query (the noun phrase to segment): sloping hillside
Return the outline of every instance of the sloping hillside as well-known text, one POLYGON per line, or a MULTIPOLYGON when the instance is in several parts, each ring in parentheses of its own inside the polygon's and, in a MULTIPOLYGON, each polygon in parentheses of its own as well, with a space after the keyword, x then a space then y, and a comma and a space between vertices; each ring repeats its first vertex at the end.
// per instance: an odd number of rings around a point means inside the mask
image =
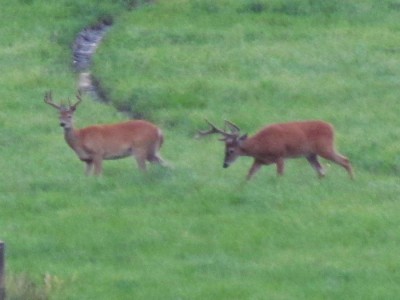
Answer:
POLYGON ((320 1, 298 0, 282 1, 212 0, 126 1, 4 1, 0 12, 1 60, 0 159, 0 237, 7 245, 7 291, 10 299, 186 299, 393 299, 398 296, 399 211, 400 127, 398 103, 400 74, 398 38, 400 7, 396 1, 320 1), (83 164, 65 143, 56 112, 43 102, 44 91, 51 90, 56 101, 74 99, 78 76, 72 67, 72 44, 78 32, 102 18, 111 18, 114 22, 95 55, 91 70, 112 102, 107 105, 95 102, 86 94, 77 112, 76 127, 128 119, 119 109, 128 110, 135 115, 151 120, 163 128, 166 141, 160 153, 174 166, 168 169, 152 166, 147 174, 141 174, 132 159, 106 161, 102 178, 85 177, 83 164), (264 167, 251 182, 243 182, 252 159, 241 158, 227 170, 222 168, 223 144, 215 138, 193 139, 196 131, 207 127, 204 117, 221 127, 224 119, 232 120, 250 135, 268 123, 321 118, 336 125, 338 147, 353 163, 357 179, 350 181, 344 169, 324 161, 328 176, 320 181, 305 159, 287 161, 285 175, 277 179, 274 166, 264 167))

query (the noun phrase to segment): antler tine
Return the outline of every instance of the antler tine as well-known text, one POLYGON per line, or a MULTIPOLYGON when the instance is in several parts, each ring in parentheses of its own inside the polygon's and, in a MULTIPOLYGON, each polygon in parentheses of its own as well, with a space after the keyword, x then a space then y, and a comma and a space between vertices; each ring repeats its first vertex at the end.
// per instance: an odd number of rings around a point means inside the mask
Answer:
POLYGON ((82 94, 80 89, 79 88, 76 94, 76 98, 80 101, 83 100, 81 98, 82 94))
POLYGON ((76 98, 79 100, 73 105, 70 106, 73 107, 75 109, 77 106, 82 100, 81 96, 81 92, 79 89, 77 93, 76 94, 76 98))
POLYGON ((44 102, 52 106, 57 109, 60 109, 61 107, 61 106, 54 103, 52 99, 52 93, 51 91, 47 91, 45 94, 44 98, 44 102))
POLYGON ((228 127, 232 133, 233 134, 238 134, 240 132, 240 128, 238 126, 231 122, 227 120, 224 120, 225 123, 228 127))
POLYGON ((196 136, 197 138, 208 135, 216 133, 222 134, 225 137, 227 137, 231 135, 223 130, 219 129, 209 121, 206 118, 205 121, 209 124, 211 128, 209 130, 203 131, 198 131, 198 134, 196 136))

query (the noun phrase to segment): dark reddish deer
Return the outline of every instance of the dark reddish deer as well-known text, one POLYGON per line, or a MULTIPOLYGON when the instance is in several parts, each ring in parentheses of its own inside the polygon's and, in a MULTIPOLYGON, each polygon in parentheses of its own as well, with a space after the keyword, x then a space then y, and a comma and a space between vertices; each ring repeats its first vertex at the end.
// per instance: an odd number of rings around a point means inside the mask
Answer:
POLYGON ((59 111, 60 126, 64 127, 64 136, 67 143, 76 153, 81 161, 86 162, 86 175, 93 174, 98 175, 102 173, 102 164, 103 160, 117 159, 134 156, 140 169, 146 171, 146 161, 154 163, 164 164, 164 163, 158 152, 163 143, 163 135, 160 129, 152 123, 142 120, 133 120, 115 124, 92 125, 81 129, 75 129, 73 123, 73 116, 79 104, 82 100, 79 92, 76 96, 78 100, 75 104, 66 106, 53 103, 51 92, 47 92, 44 97, 44 101, 59 111))
POLYGON ((350 177, 353 178, 353 172, 352 167, 348 159, 336 151, 334 145, 334 129, 331 124, 321 121, 309 121, 274 124, 265 127, 252 136, 240 135, 240 128, 228 121, 225 121, 225 126, 229 127, 229 131, 219 129, 208 121, 207 122, 212 128, 207 131, 200 131, 198 136, 204 136, 216 133, 222 135, 221 141, 225 141, 225 157, 223 167, 226 168, 230 165, 240 156, 249 156, 254 158, 253 164, 248 172, 247 179, 250 179, 263 165, 276 164, 278 175, 282 175, 284 171, 284 160, 290 158, 305 157, 311 165, 317 172, 320 178, 324 176, 325 172, 318 159, 318 156, 331 161, 341 166, 346 169, 350 177))

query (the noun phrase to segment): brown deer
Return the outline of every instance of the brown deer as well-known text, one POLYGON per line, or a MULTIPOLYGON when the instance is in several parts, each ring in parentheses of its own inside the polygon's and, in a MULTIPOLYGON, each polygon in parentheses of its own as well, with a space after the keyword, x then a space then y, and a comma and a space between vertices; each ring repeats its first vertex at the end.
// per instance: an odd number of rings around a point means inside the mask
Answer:
POLYGON ((146 171, 146 161, 154 163, 165 164, 158 152, 163 143, 163 136, 162 132, 158 127, 151 123, 143 120, 132 120, 115 124, 110 124, 94 125, 79 129, 74 128, 73 121, 73 116, 78 105, 82 100, 79 91, 76 96, 78 100, 75 104, 63 105, 55 104, 52 99, 52 92, 45 92, 44 102, 57 109, 59 113, 60 126, 64 127, 64 136, 67 143, 75 152, 78 156, 80 160, 86 162, 86 174, 91 175, 94 171, 94 175, 100 175, 102 172, 102 164, 103 160, 119 159, 131 156, 135 158, 140 169, 146 171))
POLYGON ((340 165, 346 169, 351 179, 354 177, 352 167, 348 159, 337 152, 334 147, 334 129, 331 124, 321 121, 309 121, 274 124, 264 127, 253 136, 241 135, 239 127, 228 121, 225 121, 225 127, 227 126, 230 132, 218 128, 206 120, 211 127, 209 131, 199 131, 198 136, 204 136, 216 133, 222 135, 221 141, 225 142, 225 156, 223 166, 225 168, 229 167, 239 156, 249 156, 254 158, 254 162, 249 171, 247 177, 248 181, 263 165, 276 164, 278 175, 283 175, 284 169, 284 160, 290 158, 305 157, 320 177, 325 176, 325 172, 317 157, 319 156, 340 165))

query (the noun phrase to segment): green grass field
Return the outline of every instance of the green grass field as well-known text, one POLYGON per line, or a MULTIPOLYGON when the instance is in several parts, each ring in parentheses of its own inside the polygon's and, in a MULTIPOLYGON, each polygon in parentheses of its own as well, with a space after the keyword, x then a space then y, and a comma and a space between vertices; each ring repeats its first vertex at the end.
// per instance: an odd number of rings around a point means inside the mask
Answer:
POLYGON ((400 292, 399 229, 400 122, 399 118, 400 48, 398 43, 400 4, 397 0, 332 1, 304 0, 249 0, 88 1, 1 0, 0 25, 0 84, 0 150, 0 239, 6 242, 7 299, 280 299, 397 299, 400 292), (113 17, 114 23, 95 54, 92 70, 111 100, 107 105, 96 102, 86 95, 76 115, 76 127, 125 120, 126 116, 115 108, 126 108, 164 128, 165 140, 161 153, 174 167, 170 169, 152 166, 147 174, 140 174, 133 159, 105 161, 103 177, 85 177, 84 166, 64 141, 55 110, 43 103, 44 92, 52 89, 55 100, 73 98, 76 92, 78 74, 73 73, 71 47, 78 31, 104 17, 113 17), (227 170, 222 168, 223 144, 214 137, 194 139, 197 130, 206 129, 205 117, 221 127, 224 119, 230 119, 250 135, 266 124, 293 120, 322 119, 336 125, 338 150, 352 160, 357 180, 351 181, 341 167, 325 162, 327 177, 320 181, 305 159, 287 161, 285 176, 277 178, 274 166, 264 167, 249 183, 244 180, 252 159, 241 158, 227 170))

